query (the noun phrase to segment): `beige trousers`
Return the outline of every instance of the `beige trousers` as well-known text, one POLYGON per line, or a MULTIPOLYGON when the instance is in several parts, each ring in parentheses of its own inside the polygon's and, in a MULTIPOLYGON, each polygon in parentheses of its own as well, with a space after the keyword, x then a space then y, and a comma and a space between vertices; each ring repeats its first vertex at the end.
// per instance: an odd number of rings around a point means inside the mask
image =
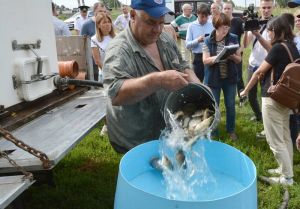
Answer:
POLYGON ((269 145, 279 165, 282 169, 282 175, 287 178, 293 177, 293 147, 291 138, 290 134, 289 123, 289 109, 281 105, 271 98, 267 97, 262 97, 262 109, 263 123, 266 134, 266 138, 269 145))
POLYGON ((180 48, 179 46, 180 50, 180 51, 184 60, 188 61, 189 64, 193 63, 192 62, 191 52, 190 50, 186 48, 185 44, 185 40, 181 39, 180 40, 180 48))

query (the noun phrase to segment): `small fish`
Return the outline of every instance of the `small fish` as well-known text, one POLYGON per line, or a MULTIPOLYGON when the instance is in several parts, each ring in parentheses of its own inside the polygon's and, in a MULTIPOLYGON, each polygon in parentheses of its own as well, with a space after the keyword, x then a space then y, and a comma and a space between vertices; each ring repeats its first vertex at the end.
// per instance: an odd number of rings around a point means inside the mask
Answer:
POLYGON ((174 117, 176 120, 182 120, 180 119, 184 116, 184 112, 180 110, 180 111, 175 112, 174 117))
POLYGON ((170 160, 165 156, 163 156, 161 160, 159 157, 153 157, 150 161, 150 165, 154 168, 161 171, 166 170, 166 169, 173 170, 173 166, 170 160))
POLYGON ((197 117, 195 118, 193 118, 189 121, 188 128, 189 131, 193 131, 197 125, 197 124, 201 123, 201 118, 197 117))
POLYGON ((178 164, 181 169, 181 167, 185 169, 186 169, 187 165, 186 167, 185 155, 183 151, 184 150, 179 149, 181 150, 177 150, 179 151, 177 152, 175 157, 178 164))
POLYGON ((160 158, 158 157, 154 157, 149 161, 151 162, 149 162, 152 167, 158 170, 162 171, 163 169, 160 163, 160 158))
POLYGON ((193 130, 189 130, 189 134, 191 138, 187 141, 185 145, 189 147, 191 147, 196 143, 199 138, 199 136, 206 134, 207 129, 209 128, 213 120, 213 116, 208 117, 210 118, 205 119, 201 122, 196 125, 196 126, 193 130))
POLYGON ((201 117, 202 118, 204 114, 205 111, 203 110, 198 110, 192 115, 193 119, 195 117, 201 117))
POLYGON ((169 160, 167 156, 163 155, 165 156, 162 156, 161 163, 164 169, 165 168, 166 168, 170 170, 173 170, 173 166, 171 161, 169 160))
POLYGON ((186 142, 185 146, 190 147, 191 147, 197 142, 198 138, 198 136, 193 136, 195 137, 190 138, 188 142, 187 140, 187 144, 186 142))
POLYGON ((182 126, 184 128, 188 128, 188 125, 190 121, 191 120, 189 116, 185 116, 183 119, 182 126))
POLYGON ((195 128, 194 129, 194 136, 203 135, 210 126, 213 120, 213 116, 209 116, 211 117, 204 119, 201 123, 197 124, 195 128))
POLYGON ((208 118, 213 115, 214 112, 211 110, 207 108, 204 110, 203 119, 204 120, 208 118))

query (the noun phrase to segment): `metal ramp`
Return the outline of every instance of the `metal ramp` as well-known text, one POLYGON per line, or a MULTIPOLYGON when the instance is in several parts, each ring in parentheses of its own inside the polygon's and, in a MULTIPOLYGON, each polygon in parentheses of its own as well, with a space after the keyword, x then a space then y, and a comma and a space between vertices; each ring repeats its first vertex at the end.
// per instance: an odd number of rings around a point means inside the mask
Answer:
MULTIPOLYGON (((63 105, 53 109, 41 116, 12 132, 13 135, 29 145, 45 153, 49 157, 51 164, 51 169, 76 145, 80 142, 83 137, 105 116, 106 110, 106 104, 107 98, 103 89, 86 91, 87 92, 63 105)), ((9 157, 13 159, 18 164, 28 171, 43 170, 42 163, 38 158, 19 148, 10 142, 0 138, 0 144, 1 150, 10 150, 9 157)), ((4 173, 15 172, 16 170, 6 159, 0 158, 0 173, 4 173)))
POLYGON ((35 182, 27 179, 23 179, 24 176, 22 175, 18 175, 16 176, 6 176, 0 177, 0 209, 4 209, 6 207, 16 198, 25 190, 31 185, 35 182))
MULTIPOLYGON (((79 143, 90 130, 95 127, 106 114, 106 106, 107 98, 103 89, 95 89, 86 92, 83 94, 59 107, 52 109, 45 114, 37 118, 12 132, 14 136, 31 146, 43 152, 48 156, 51 163, 51 169, 75 146, 79 143)), ((27 179, 23 179, 24 175, 20 175, 16 176, 4 176, 0 177, 0 209, 7 207, 7 206, 34 182, 27 179)), ((1 150, 5 150, 11 154, 7 155, 27 171, 44 170, 40 159, 19 148, 9 141, 0 138, 0 144, 1 150)), ((12 172, 17 172, 18 170, 14 167, 4 158, 0 158, 0 173, 4 174, 12 172)))

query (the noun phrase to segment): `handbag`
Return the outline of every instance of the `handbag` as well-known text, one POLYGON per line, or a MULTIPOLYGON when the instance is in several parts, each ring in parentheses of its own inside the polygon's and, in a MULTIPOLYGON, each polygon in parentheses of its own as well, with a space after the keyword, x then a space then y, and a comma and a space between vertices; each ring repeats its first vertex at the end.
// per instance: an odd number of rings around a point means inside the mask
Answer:
POLYGON ((300 62, 300 58, 294 60, 290 51, 285 43, 281 43, 284 47, 288 53, 291 63, 286 66, 282 74, 279 79, 275 85, 273 85, 274 77, 274 71, 272 67, 271 78, 271 84, 267 92, 271 98, 282 105, 291 109, 292 109, 295 113, 297 109, 300 110, 300 64, 297 62, 300 62))

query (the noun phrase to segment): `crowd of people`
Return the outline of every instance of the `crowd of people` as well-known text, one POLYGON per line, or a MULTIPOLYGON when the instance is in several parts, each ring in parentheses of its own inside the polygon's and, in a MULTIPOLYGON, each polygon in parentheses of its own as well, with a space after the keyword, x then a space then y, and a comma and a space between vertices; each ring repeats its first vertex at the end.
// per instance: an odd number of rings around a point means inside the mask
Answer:
MULTIPOLYGON (((263 123, 264 130, 256 134, 258 138, 265 137, 278 163, 278 168, 267 170, 271 174, 281 174, 271 180, 287 185, 293 185, 293 143, 300 151, 300 121, 299 114, 292 113, 290 109, 281 105, 271 98, 267 91, 272 82, 277 82, 286 66, 290 61, 286 47, 289 49, 294 59, 299 58, 300 44, 300 33, 294 33, 294 27, 300 32, 300 11, 293 14, 284 14, 274 17, 272 13, 274 8, 274 0, 260 0, 259 10, 260 14, 259 20, 265 20, 258 28, 250 31, 244 31, 243 20, 239 17, 233 17, 233 11, 234 5, 230 2, 223 3, 216 0, 210 7, 206 4, 199 4, 194 15, 192 4, 182 4, 182 15, 178 16, 169 26, 164 26, 164 15, 173 12, 165 6, 165 0, 160 1, 150 0, 132 0, 130 12, 127 6, 122 6, 122 14, 113 22, 104 4, 96 3, 93 8, 95 17, 84 21, 86 7, 80 8, 83 15, 79 18, 82 27, 76 26, 75 29, 79 34, 91 37, 91 45, 94 64, 95 81, 100 79, 107 91, 109 99, 106 116, 109 140, 113 148, 119 153, 123 153, 140 144, 158 138, 165 125, 162 112, 167 95, 171 92, 186 86, 190 82, 203 83, 210 88, 218 105, 220 101, 221 93, 223 91, 226 115, 226 130, 230 139, 234 141, 238 139, 235 128, 236 114, 236 95, 239 95, 239 105, 243 105, 246 97, 254 114, 251 120, 263 123), (218 55, 225 46, 238 44, 240 48, 224 59, 216 61, 218 55), (251 47, 247 70, 242 68, 243 49, 251 47), (243 70, 247 71, 248 79, 246 86, 243 80, 243 70), (261 95, 257 94, 259 83, 261 88, 261 95), (176 36, 180 40, 177 48, 176 36), (275 71, 272 78, 271 71, 275 71), (119 31, 117 36, 115 30, 119 31)), ((62 30, 55 29, 57 35, 71 35, 68 33, 57 33, 62 30)), ((212 133, 212 137, 220 137, 217 130, 212 133)), ((61 24, 55 19, 57 25, 61 24)))

